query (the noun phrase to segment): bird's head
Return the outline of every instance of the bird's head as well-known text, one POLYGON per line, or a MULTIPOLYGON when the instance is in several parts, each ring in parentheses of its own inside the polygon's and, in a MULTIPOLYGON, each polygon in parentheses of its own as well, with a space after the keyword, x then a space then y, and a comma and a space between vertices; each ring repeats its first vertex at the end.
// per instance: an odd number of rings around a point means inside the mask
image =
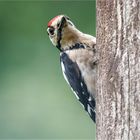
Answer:
POLYGON ((53 45, 57 47, 60 50, 64 50, 65 45, 66 46, 70 46, 68 44, 72 43, 74 36, 74 30, 76 29, 74 25, 69 18, 70 17, 68 17, 64 15, 59 15, 55 17, 48 22, 48 26, 47 31, 50 39, 53 45))

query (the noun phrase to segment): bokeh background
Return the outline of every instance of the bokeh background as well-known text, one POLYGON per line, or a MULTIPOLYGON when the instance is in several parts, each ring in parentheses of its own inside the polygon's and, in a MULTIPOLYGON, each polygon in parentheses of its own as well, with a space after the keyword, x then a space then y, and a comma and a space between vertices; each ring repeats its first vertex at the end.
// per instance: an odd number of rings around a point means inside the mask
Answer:
POLYGON ((95 139, 95 125, 81 106, 63 78, 59 62, 59 52, 51 43, 46 32, 47 24, 48 21, 55 16, 61 14, 65 14, 71 18, 71 19, 77 27, 84 32, 88 33, 95 36, 96 27, 95 22, 96 17, 95 8, 95 1, 0 1, 0 139, 14 139, 18 138, 25 139, 67 139, 82 139, 84 140, 95 139))

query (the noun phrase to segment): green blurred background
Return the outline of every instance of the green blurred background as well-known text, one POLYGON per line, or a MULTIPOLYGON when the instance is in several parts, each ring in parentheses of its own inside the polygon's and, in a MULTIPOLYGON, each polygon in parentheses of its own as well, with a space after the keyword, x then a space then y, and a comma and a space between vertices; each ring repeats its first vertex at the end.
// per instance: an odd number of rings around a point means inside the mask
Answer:
POLYGON ((96 25, 95 24, 96 15, 95 10, 95 1, 29 1, 0 1, 0 139, 13 139, 17 138, 36 139, 77 139, 81 139, 86 140, 91 139, 95 139, 95 126, 94 124, 77 100, 67 84, 63 78, 59 62, 59 52, 51 43, 46 32, 47 24, 48 21, 55 16, 61 14, 65 14, 71 18, 71 19, 78 28, 84 32, 88 33, 95 36, 96 25))

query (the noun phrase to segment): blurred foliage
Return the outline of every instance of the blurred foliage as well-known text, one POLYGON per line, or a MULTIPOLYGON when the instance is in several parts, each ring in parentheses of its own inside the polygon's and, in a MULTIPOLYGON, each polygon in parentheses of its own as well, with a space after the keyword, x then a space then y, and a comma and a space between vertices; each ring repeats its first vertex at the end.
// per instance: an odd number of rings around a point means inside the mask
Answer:
POLYGON ((56 15, 63 14, 68 15, 77 27, 84 32, 91 34, 95 36, 96 25, 95 24, 96 15, 95 10, 95 1, 22 1, 0 1, 0 139, 4 138, 11 139, 19 138, 34 139, 39 139, 43 138, 48 139, 82 139, 86 140, 91 139, 95 139, 95 126, 87 114, 83 109, 79 103, 63 78, 59 62, 59 52, 51 43, 46 32, 47 22, 56 15))

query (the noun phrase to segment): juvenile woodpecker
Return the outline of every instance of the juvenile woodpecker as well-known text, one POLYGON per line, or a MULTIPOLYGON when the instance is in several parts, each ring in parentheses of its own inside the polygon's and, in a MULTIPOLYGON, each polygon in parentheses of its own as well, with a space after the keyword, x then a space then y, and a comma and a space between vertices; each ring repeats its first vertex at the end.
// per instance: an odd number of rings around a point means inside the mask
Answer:
POLYGON ((47 31, 52 44, 58 48, 60 52, 60 60, 63 74, 65 79, 72 89, 77 98, 83 106, 84 108, 88 113, 94 122, 96 121, 95 104, 96 88, 96 80, 97 62, 95 44, 96 46, 96 38, 90 35, 86 34, 83 33, 76 28, 76 27, 67 16, 63 15, 58 15, 48 22, 48 26, 47 31))

